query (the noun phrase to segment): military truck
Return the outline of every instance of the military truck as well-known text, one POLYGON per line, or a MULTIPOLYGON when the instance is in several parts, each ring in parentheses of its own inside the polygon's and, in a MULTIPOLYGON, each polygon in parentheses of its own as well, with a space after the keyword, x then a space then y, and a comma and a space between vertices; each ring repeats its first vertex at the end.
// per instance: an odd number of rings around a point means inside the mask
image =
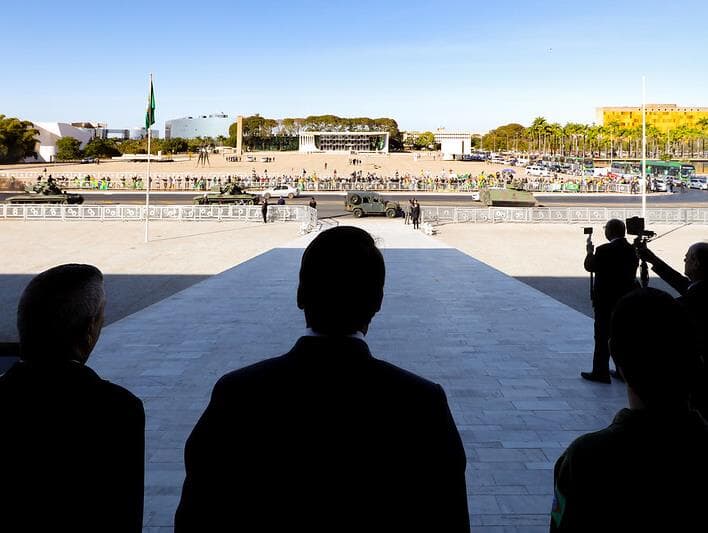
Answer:
POLYGON ((30 188, 29 186, 25 187, 26 193, 7 197, 6 202, 12 204, 82 204, 84 200, 83 196, 79 194, 62 191, 57 185, 55 180, 50 176, 46 182, 42 182, 41 178, 34 187, 30 188))
POLYGON ((376 192, 372 191, 351 191, 346 193, 345 204, 345 210, 352 212, 355 217, 359 218, 366 215, 384 215, 390 218, 394 218, 403 214, 400 204, 397 202, 385 200, 376 192))
POLYGON ((254 194, 248 193, 236 184, 232 182, 222 186, 217 185, 213 187, 210 192, 194 197, 194 203, 199 205, 222 204, 254 205, 259 203, 259 196, 254 194))

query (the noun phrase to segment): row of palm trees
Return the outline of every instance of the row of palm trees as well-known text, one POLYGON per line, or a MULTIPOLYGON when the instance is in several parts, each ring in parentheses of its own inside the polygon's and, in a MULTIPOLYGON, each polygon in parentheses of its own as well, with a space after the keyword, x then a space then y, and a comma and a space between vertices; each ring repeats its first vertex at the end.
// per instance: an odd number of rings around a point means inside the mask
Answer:
MULTIPOLYGON (((526 150, 533 153, 564 156, 614 158, 640 158, 642 151, 642 127, 624 128, 616 121, 603 126, 569 122, 564 126, 557 123, 550 123, 543 117, 537 117, 524 131, 514 136, 499 136, 494 139, 495 149, 508 150, 526 150)), ((647 142, 647 156, 652 159, 669 158, 703 158, 708 156, 706 141, 708 137, 708 118, 702 118, 693 126, 681 126, 664 133, 649 123, 646 128, 647 142)), ((489 142, 485 141, 485 148, 490 148, 489 142)))

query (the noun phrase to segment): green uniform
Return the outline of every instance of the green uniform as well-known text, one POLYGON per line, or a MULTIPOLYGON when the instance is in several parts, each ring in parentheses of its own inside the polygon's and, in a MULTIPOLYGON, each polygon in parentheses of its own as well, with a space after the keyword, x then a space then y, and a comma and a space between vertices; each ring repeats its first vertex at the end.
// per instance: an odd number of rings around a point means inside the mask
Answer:
POLYGON ((655 412, 647 409, 641 410, 622 409, 610 426, 600 431, 584 435, 575 440, 556 462, 554 474, 554 498, 551 516, 550 532, 666 531, 671 532, 708 531, 708 516, 705 505, 708 500, 708 425, 696 411, 655 412))

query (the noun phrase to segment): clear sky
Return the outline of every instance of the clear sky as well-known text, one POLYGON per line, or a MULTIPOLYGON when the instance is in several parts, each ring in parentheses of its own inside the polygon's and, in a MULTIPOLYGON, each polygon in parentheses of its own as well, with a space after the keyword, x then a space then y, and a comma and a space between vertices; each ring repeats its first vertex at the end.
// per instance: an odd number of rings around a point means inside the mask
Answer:
POLYGON ((277 118, 323 114, 395 118, 401 129, 424 130, 440 127, 481 132, 511 121, 528 125, 536 115, 552 121, 594 122, 596 106, 641 104, 641 75, 647 75, 647 102, 708 106, 708 2, 695 0, 663 1, 503 1, 335 0, 296 0, 179 2, 122 0, 117 2, 40 0, 30 3, 6 0, 0 10, 0 45, 4 53, 0 81, 0 114, 36 121, 102 121, 117 129, 143 124, 150 71, 154 74, 159 128, 167 119, 220 112, 277 118))

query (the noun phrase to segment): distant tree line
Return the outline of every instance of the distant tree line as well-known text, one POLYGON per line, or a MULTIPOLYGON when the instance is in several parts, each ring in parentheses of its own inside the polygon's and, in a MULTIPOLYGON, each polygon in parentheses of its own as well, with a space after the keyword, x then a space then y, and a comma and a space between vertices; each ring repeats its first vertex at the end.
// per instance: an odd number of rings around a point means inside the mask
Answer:
MULTIPOLYGON (((330 115, 309 116, 304 118, 286 118, 279 120, 263 117, 258 114, 243 118, 243 148, 247 150, 296 150, 298 145, 298 133, 302 130, 306 131, 389 132, 389 147, 392 151, 401 150, 403 146, 401 133, 395 120, 390 118, 377 118, 373 119, 367 117, 347 118, 330 115)), ((226 142, 227 145, 236 146, 237 138, 237 123, 233 123, 229 129, 229 137, 226 142)))
MULTIPOLYGON (((631 158, 641 158, 642 130, 641 126, 629 128, 623 127, 617 122, 611 122, 606 125, 592 125, 569 122, 564 125, 557 123, 550 123, 543 117, 537 117, 528 128, 516 123, 502 125, 490 131, 482 137, 482 148, 489 150, 515 150, 565 156, 607 156, 631 158)), ((682 125, 667 132, 662 132, 649 121, 646 128, 648 156, 655 159, 676 157, 681 158, 705 154, 708 135, 708 119, 702 118, 693 126, 682 125)))

